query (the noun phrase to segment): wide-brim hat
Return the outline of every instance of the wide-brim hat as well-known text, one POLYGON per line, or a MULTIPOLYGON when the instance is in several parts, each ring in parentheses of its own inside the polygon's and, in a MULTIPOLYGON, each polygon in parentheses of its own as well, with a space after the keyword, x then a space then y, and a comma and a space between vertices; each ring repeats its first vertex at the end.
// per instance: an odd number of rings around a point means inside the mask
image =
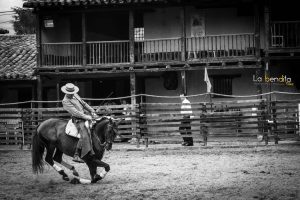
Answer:
POLYGON ((67 83, 67 84, 61 87, 61 91, 66 94, 76 94, 79 90, 79 88, 73 84, 71 83, 67 83))

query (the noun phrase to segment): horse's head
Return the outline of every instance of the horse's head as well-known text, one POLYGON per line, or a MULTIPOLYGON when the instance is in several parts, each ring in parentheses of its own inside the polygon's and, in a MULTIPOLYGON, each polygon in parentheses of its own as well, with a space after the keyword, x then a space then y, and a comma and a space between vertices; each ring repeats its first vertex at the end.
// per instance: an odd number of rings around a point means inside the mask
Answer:
POLYGON ((118 133, 118 125, 120 122, 120 120, 118 120, 111 118, 102 118, 97 121, 96 122, 95 129, 95 133, 98 137, 100 141, 100 145, 103 146, 104 146, 105 149, 109 151, 112 147, 112 144, 118 133))

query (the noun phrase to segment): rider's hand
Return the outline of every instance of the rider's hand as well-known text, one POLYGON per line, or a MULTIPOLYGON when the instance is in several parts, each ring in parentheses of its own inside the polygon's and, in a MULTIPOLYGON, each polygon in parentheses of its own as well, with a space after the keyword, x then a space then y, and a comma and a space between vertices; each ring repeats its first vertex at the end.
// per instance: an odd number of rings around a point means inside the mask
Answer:
POLYGON ((87 115, 89 116, 86 117, 88 118, 86 119, 91 121, 92 120, 92 116, 87 115))

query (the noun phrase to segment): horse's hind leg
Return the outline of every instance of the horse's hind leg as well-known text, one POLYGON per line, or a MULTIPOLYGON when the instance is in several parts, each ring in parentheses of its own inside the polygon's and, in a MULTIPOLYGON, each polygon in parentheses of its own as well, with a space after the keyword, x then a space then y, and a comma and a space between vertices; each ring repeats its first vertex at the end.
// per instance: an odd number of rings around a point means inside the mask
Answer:
POLYGON ((53 159, 55 161, 58 163, 59 163, 68 169, 72 171, 74 176, 79 176, 79 175, 74 166, 69 164, 70 163, 65 162, 62 158, 63 152, 61 151, 57 148, 54 156, 53 159))
POLYGON ((67 175, 64 171, 64 170, 54 163, 53 159, 53 155, 55 150, 55 147, 54 146, 50 144, 51 145, 47 146, 47 153, 45 159, 45 161, 49 164, 61 175, 62 175, 63 180, 68 181, 69 181, 69 179, 67 175))

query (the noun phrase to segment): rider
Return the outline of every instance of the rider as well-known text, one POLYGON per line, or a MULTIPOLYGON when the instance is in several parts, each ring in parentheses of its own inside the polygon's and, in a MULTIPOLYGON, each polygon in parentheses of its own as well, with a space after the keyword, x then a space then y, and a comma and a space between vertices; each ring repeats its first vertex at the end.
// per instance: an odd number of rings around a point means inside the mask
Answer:
POLYGON ((86 120, 90 121, 92 120, 92 116, 96 116, 94 109, 87 104, 87 103, 83 101, 77 93, 80 89, 78 87, 71 83, 67 83, 67 84, 61 87, 61 91, 65 94, 64 99, 62 101, 63 108, 67 111, 72 115, 72 120, 75 124, 77 128, 80 135, 80 138, 77 145, 73 159, 73 161, 78 162, 83 162, 82 159, 87 153, 94 154, 91 141, 90 131, 85 125, 86 120), (79 157, 79 152, 81 149, 81 158, 79 157))

